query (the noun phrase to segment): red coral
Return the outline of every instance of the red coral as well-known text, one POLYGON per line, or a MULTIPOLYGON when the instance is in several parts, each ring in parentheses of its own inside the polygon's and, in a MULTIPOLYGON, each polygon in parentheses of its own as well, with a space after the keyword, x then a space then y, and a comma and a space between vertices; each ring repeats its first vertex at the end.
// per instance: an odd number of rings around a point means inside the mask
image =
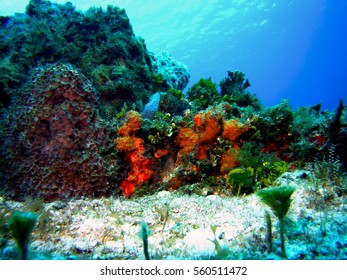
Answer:
POLYGON ((153 164, 152 160, 151 160, 144 156, 145 150, 143 139, 139 138, 135 136, 136 132, 141 128, 142 120, 138 112, 133 111, 129 111, 126 115, 125 120, 121 127, 118 129, 118 133, 122 136, 114 140, 116 144, 116 149, 121 152, 125 152, 125 159, 130 166, 130 170, 127 175, 126 179, 123 180, 120 187, 123 191, 123 194, 128 198, 132 196, 136 188, 151 178, 153 174, 151 168, 153 164))
POLYGON ((155 152, 154 156, 156 159, 157 157, 157 159, 162 157, 168 154, 168 150, 164 149, 159 149, 155 152))
POLYGON ((128 198, 132 196, 135 190, 135 188, 139 186, 150 179, 153 173, 151 169, 152 165, 153 165, 152 161, 147 158, 143 156, 141 152, 137 150, 131 152, 126 154, 126 159, 130 165, 131 169, 127 175, 126 179, 122 181, 120 187, 123 191, 123 194, 128 198))
POLYGON ((120 187, 123 191, 124 196, 128 198, 131 197, 131 196, 134 192, 135 191, 135 187, 136 183, 128 180, 126 179, 121 182, 120 187))

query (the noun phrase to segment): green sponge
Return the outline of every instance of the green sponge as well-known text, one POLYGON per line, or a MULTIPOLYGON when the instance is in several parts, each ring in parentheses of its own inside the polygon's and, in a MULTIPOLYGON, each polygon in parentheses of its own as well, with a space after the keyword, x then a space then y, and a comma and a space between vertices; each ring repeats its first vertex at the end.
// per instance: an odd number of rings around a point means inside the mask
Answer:
POLYGON ((38 215, 32 212, 22 212, 16 211, 12 213, 9 222, 9 227, 15 240, 22 254, 22 259, 25 260, 27 259, 28 251, 28 247, 30 239, 31 234, 35 226, 37 219, 38 215))

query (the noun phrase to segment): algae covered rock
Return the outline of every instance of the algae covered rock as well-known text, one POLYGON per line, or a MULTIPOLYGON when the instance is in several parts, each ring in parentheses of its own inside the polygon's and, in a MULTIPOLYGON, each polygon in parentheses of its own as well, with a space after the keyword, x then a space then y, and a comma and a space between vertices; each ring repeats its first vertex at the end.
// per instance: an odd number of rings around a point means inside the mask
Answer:
MULTIPOLYGON (((25 13, 2 18, 0 28, 0 88, 5 100, 12 98, 16 94, 16 90, 26 81, 33 68, 46 63, 62 62, 72 64, 80 69, 92 82, 96 89, 100 94, 101 105, 105 112, 119 109, 124 102, 136 103, 137 108, 142 109, 143 104, 158 87, 158 82, 155 78, 156 71, 152 72, 152 60, 148 52, 143 39, 135 36, 125 10, 109 5, 106 10, 93 7, 84 13, 76 10, 71 3, 57 4, 44 0, 30 0, 25 13)), ((179 88, 184 87, 187 82, 187 76, 183 74, 186 68, 178 66, 177 61, 170 64, 165 69, 174 69, 171 73, 166 72, 165 79, 179 88)), ((8 102, 5 102, 4 106, 8 106, 8 102)))
POLYGON ((180 62, 174 59, 169 53, 165 52, 161 52, 157 54, 150 52, 150 56, 151 62, 153 69, 154 74, 162 78, 162 87, 164 90, 170 88, 181 90, 185 88, 189 81, 190 76, 190 72, 187 66, 180 62))

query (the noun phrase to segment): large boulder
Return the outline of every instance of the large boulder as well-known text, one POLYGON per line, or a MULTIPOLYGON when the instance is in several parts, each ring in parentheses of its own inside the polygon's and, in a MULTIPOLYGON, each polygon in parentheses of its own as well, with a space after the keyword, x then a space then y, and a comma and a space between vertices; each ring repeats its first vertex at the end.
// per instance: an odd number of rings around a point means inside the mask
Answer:
POLYGON ((164 51, 157 54, 151 52, 149 53, 153 70, 155 74, 161 77, 164 89, 173 88, 179 90, 183 90, 187 85, 189 81, 190 77, 190 72, 187 66, 180 62, 176 60, 167 52, 164 51))

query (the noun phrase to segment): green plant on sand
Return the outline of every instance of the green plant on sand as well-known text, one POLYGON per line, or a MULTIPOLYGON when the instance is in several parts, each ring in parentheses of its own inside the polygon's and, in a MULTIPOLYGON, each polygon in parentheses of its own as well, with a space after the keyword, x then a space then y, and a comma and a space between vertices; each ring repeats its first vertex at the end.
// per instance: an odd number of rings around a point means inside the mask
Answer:
POLYGON ((16 242, 21 252, 22 256, 21 256, 23 260, 26 260, 28 256, 28 247, 30 239, 31 234, 35 226, 37 219, 38 215, 32 212, 24 212, 16 211, 12 213, 9 222, 9 227, 16 242))
POLYGON ((229 185, 237 187, 237 191, 236 195, 239 196, 241 193, 241 189, 243 189, 242 192, 245 193, 251 193, 252 191, 247 190, 247 188, 252 190, 253 179, 254 171, 252 167, 246 167, 248 168, 241 167, 239 168, 235 168, 230 171, 227 176, 226 183, 229 185))
POLYGON ((285 248, 284 233, 284 219, 290 207, 292 201, 291 196, 295 190, 295 187, 289 186, 282 186, 278 187, 268 188, 260 190, 256 193, 260 198, 260 200, 270 207, 274 214, 279 219, 280 233, 281 243, 282 257, 287 259, 285 248))

